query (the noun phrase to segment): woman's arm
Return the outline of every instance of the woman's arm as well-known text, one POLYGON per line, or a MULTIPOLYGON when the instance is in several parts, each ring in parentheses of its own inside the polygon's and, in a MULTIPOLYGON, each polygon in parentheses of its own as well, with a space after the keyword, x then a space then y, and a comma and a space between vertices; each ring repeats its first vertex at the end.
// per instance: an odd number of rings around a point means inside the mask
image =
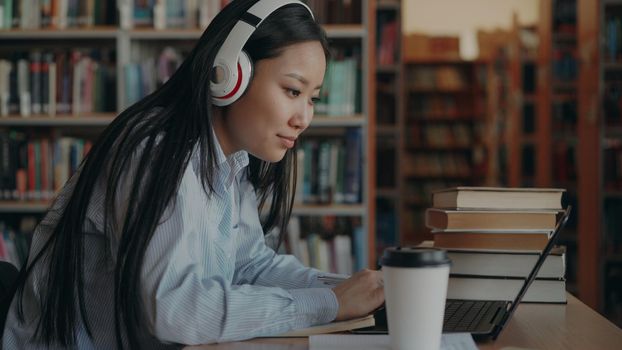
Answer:
POLYGON ((226 248, 234 238, 221 237, 212 223, 217 222, 222 216, 217 210, 223 206, 204 207, 201 186, 190 168, 184 176, 179 191, 164 215, 164 220, 157 228, 146 253, 142 275, 142 296, 149 327, 154 336, 162 341, 185 344, 199 344, 246 339, 258 336, 279 334, 288 330, 332 321, 337 316, 338 306, 336 296, 330 289, 322 288, 303 289, 299 288, 286 289, 256 285, 232 283, 235 268, 233 259, 227 259, 226 248))
POLYGON ((286 289, 309 288, 324 288, 333 286, 324 283, 317 278, 322 274, 345 279, 349 276, 328 273, 304 266, 298 259, 291 255, 276 254, 274 250, 266 245, 257 209, 257 199, 251 184, 244 178, 239 185, 240 195, 240 218, 239 231, 237 235, 237 243, 238 249, 236 257, 236 272, 234 276, 234 283, 239 284, 247 283, 268 286, 278 286, 286 289))

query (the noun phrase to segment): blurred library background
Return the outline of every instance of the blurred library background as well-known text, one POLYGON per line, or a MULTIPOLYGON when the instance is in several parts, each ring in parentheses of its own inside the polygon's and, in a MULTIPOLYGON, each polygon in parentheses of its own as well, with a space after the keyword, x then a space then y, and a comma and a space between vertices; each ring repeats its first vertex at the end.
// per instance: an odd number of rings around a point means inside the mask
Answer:
MULTIPOLYGON (((298 169, 296 202, 284 249, 314 267, 347 274, 364 267, 375 268, 378 256, 386 246, 416 244, 433 239, 424 217, 434 190, 457 186, 488 186, 564 188, 563 206, 573 205, 573 215, 558 244, 565 246, 565 289, 618 325, 622 325, 622 0, 308 0, 328 35, 332 52, 313 123, 297 147, 298 169)), ((82 0, 76 1, 0 0, 0 258, 23 266, 33 231, 57 192, 77 168, 100 132, 123 110, 167 81, 215 14, 230 0, 82 0)))

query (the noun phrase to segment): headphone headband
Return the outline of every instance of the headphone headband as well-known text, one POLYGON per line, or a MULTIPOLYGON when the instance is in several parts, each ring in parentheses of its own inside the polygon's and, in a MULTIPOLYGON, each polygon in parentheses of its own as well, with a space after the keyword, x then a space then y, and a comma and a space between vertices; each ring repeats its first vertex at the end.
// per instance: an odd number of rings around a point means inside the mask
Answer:
POLYGON ((215 70, 214 74, 218 80, 212 81, 210 86, 212 97, 212 101, 215 105, 224 106, 232 103, 240 97, 248 84, 252 70, 252 66, 248 57, 242 50, 245 44, 255 30, 271 13, 284 6, 291 4, 297 4, 306 8, 314 19, 313 13, 307 5, 298 0, 260 0, 252 6, 239 19, 223 43, 215 58, 213 69, 215 70))

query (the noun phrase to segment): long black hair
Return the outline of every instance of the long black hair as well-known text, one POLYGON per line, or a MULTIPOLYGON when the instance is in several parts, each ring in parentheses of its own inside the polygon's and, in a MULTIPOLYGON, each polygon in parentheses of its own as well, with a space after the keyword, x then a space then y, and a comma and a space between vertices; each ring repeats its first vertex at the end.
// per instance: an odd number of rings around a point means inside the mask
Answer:
MULTIPOLYGON (((200 156, 200 176, 204 190, 208 195, 213 191, 214 171, 217 166, 212 125, 212 108, 209 85, 215 56, 234 24, 258 0, 235 0, 223 9, 213 20, 188 56, 175 73, 163 86, 125 110, 105 129, 82 164, 72 192, 48 241, 26 267, 22 269, 18 283, 18 318, 24 323, 23 300, 25 282, 36 264, 43 264, 45 275, 39 283, 41 313, 35 336, 46 345, 74 346, 80 317, 88 334, 93 336, 88 324, 84 292, 84 247, 83 228, 87 211, 98 177, 104 176, 105 186, 104 213, 104 235, 120 237, 114 270, 114 295, 115 329, 118 348, 138 348, 143 312, 140 294, 140 278, 145 252, 166 208, 171 204, 195 146, 200 156), (125 212, 119 213, 114 201, 118 195, 127 196, 125 212), (137 176, 126 178, 129 162, 134 162, 137 176), (117 191, 121 183, 129 183, 128 192, 121 194, 117 191), (113 222, 117 217, 123 218, 121 228, 113 222)), ((279 55, 285 47, 299 42, 320 41, 328 58, 328 46, 324 31, 312 18, 306 9, 298 5, 287 5, 274 12, 260 25, 245 45, 245 50, 254 62, 279 55)), ((248 176, 259 196, 260 210, 266 202, 272 203, 262 224, 265 233, 278 225, 284 231, 292 209, 294 190, 290 184, 296 170, 295 149, 290 149, 281 161, 272 163, 250 156, 248 176)))

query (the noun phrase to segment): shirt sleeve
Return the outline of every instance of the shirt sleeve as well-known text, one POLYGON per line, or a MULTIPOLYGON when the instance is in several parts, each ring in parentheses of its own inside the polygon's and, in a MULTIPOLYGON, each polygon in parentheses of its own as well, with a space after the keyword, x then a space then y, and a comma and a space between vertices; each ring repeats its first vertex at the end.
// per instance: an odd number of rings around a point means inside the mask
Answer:
POLYGON ((289 289, 265 286, 258 283, 231 283, 232 279, 219 271, 219 263, 212 253, 220 243, 216 242, 198 224, 196 218, 206 215, 198 197, 201 187, 191 170, 187 170, 175 198, 164 214, 163 220, 157 228, 146 252, 141 279, 141 291, 149 327, 154 336, 161 341, 191 345, 247 339, 259 336, 274 335, 290 330, 328 322, 334 319, 338 308, 335 294, 329 288, 293 288, 289 289))
POLYGON ((348 276, 323 272, 314 268, 304 266, 297 258, 292 255, 278 254, 265 244, 264 233, 259 218, 257 208, 258 203, 254 189, 248 180, 244 179, 240 183, 240 232, 238 239, 239 253, 236 257, 236 272, 234 278, 235 283, 248 283, 266 286, 276 286, 288 289, 309 288, 322 288, 333 287, 318 280, 319 275, 343 278, 347 278, 348 276))

